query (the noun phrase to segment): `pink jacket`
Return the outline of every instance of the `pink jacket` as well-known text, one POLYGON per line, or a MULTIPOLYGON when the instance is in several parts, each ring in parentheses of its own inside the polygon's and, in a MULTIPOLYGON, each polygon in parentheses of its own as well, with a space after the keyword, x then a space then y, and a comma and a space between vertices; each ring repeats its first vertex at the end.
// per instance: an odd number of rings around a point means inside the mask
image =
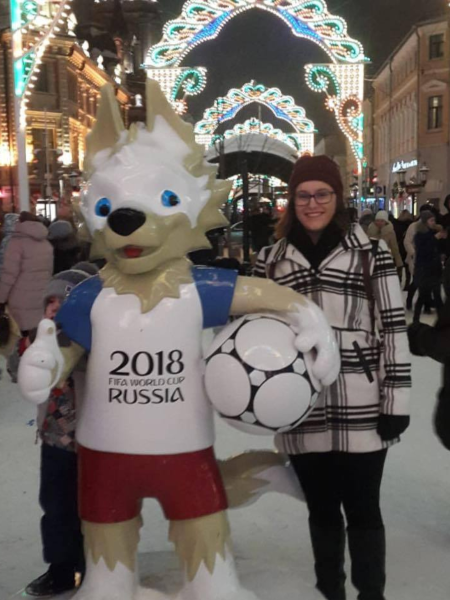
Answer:
POLYGON ((26 221, 17 224, 6 250, 2 270, 0 274, 0 303, 7 303, 12 316, 16 321, 21 330, 29 330, 37 326, 43 315, 43 302, 44 292, 52 276, 53 266, 53 248, 47 240, 47 229, 41 222, 26 221))

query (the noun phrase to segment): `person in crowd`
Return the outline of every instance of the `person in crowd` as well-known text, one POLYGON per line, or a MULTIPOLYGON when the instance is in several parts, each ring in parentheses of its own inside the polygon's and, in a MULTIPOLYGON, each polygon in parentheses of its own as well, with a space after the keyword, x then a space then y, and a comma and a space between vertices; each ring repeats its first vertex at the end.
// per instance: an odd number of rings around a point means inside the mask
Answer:
POLYGON ((48 239, 54 247, 54 264, 53 273, 56 274, 62 271, 71 269, 75 263, 79 262, 81 249, 78 243, 76 233, 74 227, 69 221, 63 220, 57 220, 50 224, 48 231, 48 239))
MULTIPOLYGON (((408 310, 412 310, 413 302, 417 287, 414 278, 415 256, 415 248, 414 241, 420 221, 420 213, 425 210, 429 210, 433 206, 429 204, 424 204, 419 209, 419 218, 411 223, 406 232, 404 239, 404 245, 406 252, 406 260, 411 277, 411 281, 409 287, 406 302, 406 307, 408 310)), ((431 314, 431 307, 427 303, 425 306, 425 314, 431 314)))
POLYGON ((19 219, 19 215, 14 213, 5 214, 3 225, 1 233, 0 252, 0 273, 1 275, 5 251, 8 244, 14 232, 15 227, 19 219))
POLYGON ((415 284, 420 293, 414 309, 414 321, 420 321, 420 317, 422 310, 425 305, 431 305, 432 300, 435 308, 439 311, 442 306, 441 290, 442 270, 442 260, 438 241, 446 237, 446 233, 439 224, 437 225, 435 216, 431 211, 425 210, 420 213, 420 217, 414 240, 415 252, 415 261, 414 272, 415 284))
POLYGON ((361 214, 361 216, 359 220, 359 223, 362 228, 367 235, 369 227, 375 220, 375 215, 371 209, 364 209, 361 214))
POLYGON ((444 272, 443 283, 446 296, 446 301, 439 314, 436 324, 432 326, 416 321, 408 328, 408 334, 411 352, 417 356, 426 356, 443 364, 443 384, 439 392, 433 419, 435 431, 439 439, 446 449, 450 451, 450 263, 447 262, 444 272))
POLYGON ((51 278, 53 269, 53 249, 47 238, 47 229, 36 216, 29 212, 23 211, 20 216, 5 252, 2 270, 0 276, 0 311, 3 312, 7 303, 10 313, 25 336, 28 331, 36 327, 42 316, 42 296, 51 278))
MULTIPOLYGON (((73 589, 79 584, 84 573, 85 564, 80 520, 78 516, 77 487, 77 462, 75 438, 77 385, 75 371, 65 382, 51 391, 48 401, 38 408, 38 425, 41 442, 41 457, 39 501, 44 514, 41 520, 41 536, 44 561, 50 565, 45 573, 28 584, 25 591, 30 596, 37 597, 52 596, 73 589)), ((44 318, 54 319, 62 303, 76 285, 97 273, 96 267, 88 263, 79 263, 71 270, 61 272, 52 278, 44 293, 44 318)), ((35 334, 34 330, 28 338, 22 339, 8 361, 8 370, 13 381, 17 381, 17 373, 21 356, 35 334)))
POLYGON ((255 266, 255 275, 270 278, 308 296, 320 306, 334 329, 341 353, 342 369, 337 382, 322 392, 311 414, 293 432, 277 435, 277 448, 288 454, 305 494, 309 513, 309 522, 318 588, 327 600, 345 600, 344 556, 346 536, 342 507, 346 517, 347 535, 352 566, 352 581, 359 593, 358 600, 385 600, 385 532, 380 507, 380 487, 388 447, 396 443, 409 424, 408 404, 411 382, 406 324, 401 289, 392 257, 384 241, 370 241, 359 224, 349 224, 343 198, 343 185, 338 166, 327 156, 301 157, 295 165, 289 183, 289 199, 287 209, 277 228, 278 243, 261 250, 255 266))
POLYGON ((390 251, 397 269, 400 279, 403 263, 398 246, 394 228, 389 219, 388 213, 383 210, 379 210, 375 216, 375 220, 368 228, 368 236, 371 238, 385 241, 390 251))
POLYGON ((407 254, 404 242, 405 235, 409 227, 413 222, 413 218, 410 212, 405 208, 400 214, 394 225, 394 229, 396 234, 397 242, 405 273, 405 281, 404 290, 408 291, 411 280, 411 275, 407 260, 407 254))
POLYGON ((269 208, 264 208, 260 210, 256 209, 250 217, 249 221, 251 236, 253 250, 258 253, 262 248, 270 243, 270 239, 273 234, 273 220, 269 208))
POLYGON ((349 221, 350 223, 354 223, 358 222, 358 210, 354 207, 350 207, 347 209, 349 221))

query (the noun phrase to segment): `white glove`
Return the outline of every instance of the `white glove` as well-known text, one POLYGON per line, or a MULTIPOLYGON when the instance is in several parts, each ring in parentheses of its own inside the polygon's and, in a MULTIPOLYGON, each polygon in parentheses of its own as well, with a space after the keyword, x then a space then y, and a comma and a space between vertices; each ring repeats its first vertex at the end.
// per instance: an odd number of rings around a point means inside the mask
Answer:
POLYGON ((328 386, 335 382, 338 377, 340 370, 340 354, 333 330, 327 321, 321 309, 315 304, 306 298, 304 298, 307 306, 298 304, 298 312, 292 312, 287 314, 293 328, 298 334, 295 341, 295 345, 299 351, 305 353, 315 349, 316 355, 312 368, 313 374, 323 386, 328 386))
POLYGON ((56 334, 56 328, 54 322, 48 319, 43 319, 39 324, 35 341, 25 352, 21 358, 18 371, 18 382, 19 388, 24 398, 36 404, 41 404, 47 400, 51 390, 59 380, 64 366, 64 359, 58 345, 56 334))

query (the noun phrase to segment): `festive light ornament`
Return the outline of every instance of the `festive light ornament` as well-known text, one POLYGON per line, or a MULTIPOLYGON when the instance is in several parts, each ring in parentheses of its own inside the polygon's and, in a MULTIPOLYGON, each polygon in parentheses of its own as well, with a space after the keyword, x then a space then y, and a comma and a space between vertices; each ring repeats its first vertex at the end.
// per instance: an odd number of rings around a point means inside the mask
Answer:
POLYGON ((258 119, 252 118, 247 120, 242 124, 236 124, 233 129, 226 130, 223 135, 219 134, 212 137, 212 144, 219 140, 252 133, 262 133, 270 138, 279 140, 289 145, 295 149, 300 157, 306 151, 309 155, 314 153, 314 133, 301 134, 293 132, 285 132, 278 128, 274 128, 272 124, 268 123, 263 123, 258 119))
MULTIPOLYGON (((277 118, 287 121, 294 129, 297 134, 306 134, 313 138, 315 130, 313 121, 306 118, 305 110, 296 104, 293 98, 285 95, 277 88, 268 88, 253 81, 243 85, 240 89, 234 88, 230 89, 225 97, 220 97, 216 99, 213 106, 205 110, 202 121, 197 122, 194 129, 197 143, 202 144, 208 147, 211 143, 215 132, 219 124, 234 118, 243 107, 256 102, 263 105, 270 109, 277 118)), ((307 142, 308 150, 314 149, 313 139, 307 142)), ((304 144, 308 138, 304 138, 304 144)))
POLYGON ((306 82, 313 91, 327 94, 326 104, 327 108, 335 113, 336 119, 340 128, 349 140, 353 152, 357 160, 358 174, 362 169, 362 160, 364 155, 363 144, 363 129, 364 125, 363 112, 364 86, 364 64, 350 65, 306 65, 306 82))
POLYGON ((226 23, 236 16, 250 9, 262 9, 282 19, 289 27, 293 35, 311 40, 320 46, 335 63, 356 63, 365 61, 363 47, 359 42, 349 37, 345 20, 329 13, 325 0, 311 0, 299 2, 298 0, 229 0, 187 0, 179 17, 166 23, 161 41, 150 49, 146 61, 146 66, 150 68, 166 68, 179 66, 184 57, 196 46, 205 41, 216 38, 226 23))
MULTIPOLYGON (((332 65, 309 65, 306 76, 309 87, 317 92, 334 93, 326 99, 326 107, 335 113, 339 126, 347 137, 357 160, 358 172, 362 170, 363 143, 362 138, 363 116, 362 112, 364 65, 367 60, 361 43, 348 36, 346 20, 330 13, 325 0, 187 0, 179 17, 166 23, 161 41, 149 50, 145 64, 150 77, 159 81, 174 109, 181 115, 188 110, 184 97, 180 98, 179 68, 182 61, 190 51, 202 42, 216 38, 224 26, 234 17, 251 9, 261 9, 282 19, 289 27, 294 36, 308 39, 321 47, 329 55, 332 65)), ((207 146, 211 143, 210 133, 196 130, 197 141, 207 146)), ((206 83, 206 70, 202 71, 201 83, 193 85, 196 94, 204 88, 206 83)), ((190 90, 182 87, 185 95, 191 94, 190 90)), ((198 128, 208 127, 202 123, 198 128)), ((224 109, 223 105, 217 108, 224 109)))

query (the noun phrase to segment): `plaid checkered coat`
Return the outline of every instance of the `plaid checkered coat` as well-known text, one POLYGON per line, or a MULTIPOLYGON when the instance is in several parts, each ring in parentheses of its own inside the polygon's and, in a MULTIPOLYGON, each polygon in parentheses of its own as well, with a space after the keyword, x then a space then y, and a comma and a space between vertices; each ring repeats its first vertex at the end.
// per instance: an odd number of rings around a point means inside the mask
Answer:
POLYGON ((275 443, 281 451, 291 454, 315 452, 340 451, 357 453, 377 451, 398 441, 383 442, 376 432, 378 414, 407 415, 411 383, 409 354, 404 307, 400 285, 392 257, 385 243, 380 241, 375 254, 371 242, 359 225, 354 225, 341 244, 332 251, 315 271, 300 251, 283 239, 274 245, 261 250, 255 268, 255 276, 271 277, 279 284, 288 286, 308 297, 321 307, 334 330, 341 352, 341 373, 336 383, 323 390, 314 409, 307 419, 291 433, 278 435, 275 443), (375 301, 376 331, 373 332, 368 290, 364 282, 363 253, 369 258, 372 291, 375 301))

